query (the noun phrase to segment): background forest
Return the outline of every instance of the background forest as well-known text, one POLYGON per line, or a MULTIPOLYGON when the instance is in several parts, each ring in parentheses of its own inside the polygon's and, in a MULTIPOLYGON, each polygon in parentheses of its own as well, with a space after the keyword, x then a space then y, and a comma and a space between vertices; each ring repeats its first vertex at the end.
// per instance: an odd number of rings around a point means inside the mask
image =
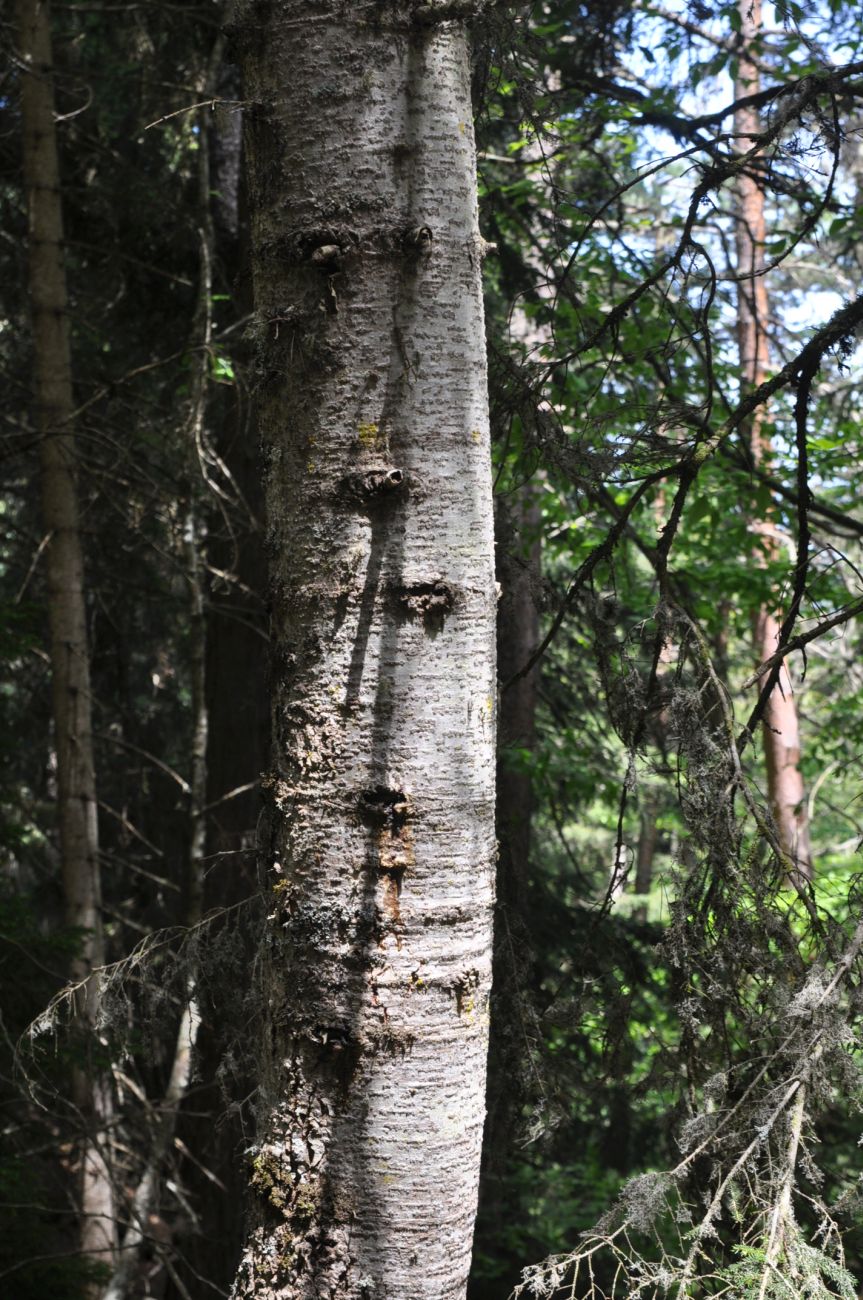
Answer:
MULTIPOLYGON (((488 1116, 471 1300, 523 1295, 856 1298, 863 1269, 860 1223, 861 975, 859 756, 863 743, 859 613, 863 612, 860 358, 863 147, 863 27, 851 1, 693 1, 479 3, 471 8, 482 228, 493 249, 485 264, 499 577, 499 874, 488 1116)), ((243 91, 219 3, 55 3, 51 23, 71 368, 98 823, 98 924, 83 927, 64 886, 56 817, 58 785, 40 434, 34 411, 21 26, 7 13, 0 89, 2 553, 0 557, 0 970, 2 977, 0 1208, 0 1294, 20 1300, 228 1295, 239 1251, 252 1122, 251 1046, 259 1019, 249 977, 264 909, 254 861, 259 779, 268 762, 266 535, 255 425, 256 349, 242 161, 243 91), (80 1079, 97 1074, 113 1177, 104 1255, 122 1238, 121 1265, 83 1251, 74 1182, 93 1112, 81 1103, 80 1079), (104 970, 97 1008, 73 988, 83 951, 104 970)))

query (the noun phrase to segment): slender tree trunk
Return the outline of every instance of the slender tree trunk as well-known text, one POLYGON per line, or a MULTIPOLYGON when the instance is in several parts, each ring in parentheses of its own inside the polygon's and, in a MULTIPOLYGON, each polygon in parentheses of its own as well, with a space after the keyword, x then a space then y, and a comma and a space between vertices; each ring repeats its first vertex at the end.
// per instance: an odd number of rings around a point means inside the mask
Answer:
MULTIPOLYGON (((236 387, 213 386, 210 409, 212 441, 248 511, 230 510, 228 517, 214 509, 209 516, 207 559, 214 575, 206 608, 207 628, 206 686, 209 727, 207 754, 207 869, 204 879, 204 910, 209 912, 233 906, 257 892, 254 846, 259 807, 258 777, 268 764, 268 691, 262 486, 255 421, 248 407, 248 388, 242 377, 236 387)), ((205 998, 197 1043, 198 1075, 194 1097, 182 1116, 180 1135, 195 1156, 195 1163, 186 1166, 185 1181, 192 1202, 206 1208, 206 1234, 193 1232, 183 1241, 177 1267, 194 1294, 205 1280, 225 1292, 234 1278, 243 1240, 242 1208, 248 1173, 236 1154, 248 1145, 241 1111, 226 1104, 220 1070, 224 1063, 225 1033, 205 998), (225 1190, 213 1195, 213 1175, 225 1190)), ((241 112, 235 108, 206 115, 210 130, 211 182, 215 236, 214 286, 232 286, 237 318, 252 312, 247 222, 241 184, 241 112)), ((240 1054, 233 1056, 232 1093, 246 1098, 253 1090, 254 1061, 244 1059, 245 1079, 236 1078, 240 1054)), ((239 69, 223 65, 216 91, 235 101, 241 96, 239 69)), ((213 938, 222 924, 235 925, 234 918, 209 923, 208 932, 213 938)), ((234 938, 250 938, 243 929, 234 938)))
MULTIPOLYGON (((152 1108, 144 1166, 128 1206, 126 1228, 118 1248, 116 1265, 101 1300, 126 1300, 138 1293, 141 1284, 140 1269, 143 1253, 151 1246, 150 1219, 158 1206, 162 1192, 165 1162, 174 1140, 181 1106, 191 1080, 201 1019, 198 1003, 197 972, 191 968, 186 975, 186 994, 177 1029, 170 1075, 162 1098, 152 1108)), ((189 854, 187 859, 185 925, 191 929, 201 920, 202 912, 206 834, 207 747, 208 725, 205 685, 206 633, 204 584, 201 562, 202 539, 197 532, 194 509, 190 507, 184 532, 183 551, 190 596, 191 694, 193 722, 189 830, 189 854)), ((196 403, 205 401, 206 387, 192 384, 196 403)), ((197 414, 197 404, 193 412, 193 424, 197 414)))
POLYGON ((648 895, 653 882, 653 864, 658 835, 657 819, 658 807, 655 794, 647 793, 641 812, 636 854, 634 891, 638 895, 648 895))
MULTIPOLYGON (((494 941, 494 979, 485 1130, 476 1247, 484 1256, 499 1250, 508 1212, 506 1179, 528 1090, 526 1081, 532 1065, 530 1053, 540 1034, 534 997, 528 884, 533 800, 531 771, 513 751, 534 749, 536 737, 535 719, 539 677, 538 666, 500 695, 496 820, 499 849, 494 941)), ((510 511, 503 500, 497 500, 497 575, 501 593, 497 623, 498 683, 509 681, 526 663, 540 641, 537 590, 540 573, 539 509, 535 488, 526 484, 514 499, 510 511)))
MULTIPOLYGON (((528 886, 534 800, 532 772, 517 751, 532 751, 536 741, 536 712, 540 675, 538 664, 526 675, 510 682, 534 653, 540 639, 538 597, 542 557, 538 481, 528 481, 511 497, 496 498, 496 571, 500 595, 497 617, 498 680, 501 690, 498 735, 496 826, 499 850, 494 935, 494 975, 485 1127, 475 1250, 479 1256, 499 1256, 512 1210, 512 1185, 507 1178, 515 1152, 519 1123, 532 1088, 532 1054, 541 1034, 535 1002, 536 986, 528 886)), ((509 334, 521 357, 537 356, 552 341, 549 327, 516 305, 509 320, 509 334)), ((536 252, 539 242, 528 252, 517 283, 511 283, 502 266, 505 293, 511 302, 520 300, 526 277, 539 298, 549 303, 554 293, 547 266, 536 252)), ((524 156, 537 161, 543 153, 539 140, 527 144, 524 156)), ((472 1280, 468 1296, 483 1295, 483 1284, 472 1280)), ((558 75, 546 68, 547 83, 557 89, 558 75)))
POLYGON ((464 23, 432 5, 397 2, 361 10, 328 0, 260 0, 243 8, 238 33, 246 80, 254 275, 260 340, 260 423, 268 466, 267 502, 271 551, 274 769, 266 779, 271 808, 262 847, 271 914, 261 956, 262 1002, 259 1142, 252 1160, 253 1218, 235 1287, 238 1299, 461 1300, 469 1267, 484 1109, 494 856, 494 582, 485 359, 468 55, 464 23))
MULTIPOLYGON (((189 931, 202 919, 207 832, 208 748, 209 722, 206 679, 207 641, 205 552, 206 534, 200 523, 200 467, 207 464, 207 416, 212 337, 212 268, 216 235, 210 209, 210 165, 206 119, 200 121, 198 158, 199 220, 199 263, 198 300, 191 332, 191 367, 188 418, 186 425, 187 500, 182 542, 182 562, 189 595, 189 675, 191 691, 192 735, 189 789, 189 846, 186 867, 184 924, 189 931)), ((149 1241, 148 1224, 160 1200, 165 1162, 174 1140, 180 1112, 191 1078, 201 1021, 198 999, 198 972, 193 961, 185 974, 185 996, 178 1025, 170 1074, 165 1092, 154 1110, 144 1167, 129 1205, 127 1226, 120 1245, 117 1264, 102 1300, 124 1300, 138 1290, 141 1259, 149 1241)), ((222 58, 223 39, 218 37, 197 89, 199 97, 213 92, 222 58)))
MULTIPOLYGON (((207 877, 206 906, 230 906, 255 891, 255 873, 251 852, 259 809, 258 779, 268 760, 268 703, 266 613, 266 565, 263 544, 264 503, 256 424, 247 385, 241 381, 234 389, 219 388, 212 435, 220 457, 248 510, 239 521, 232 517, 229 531, 220 515, 209 532, 207 559, 213 570, 231 575, 229 581, 216 580, 208 609, 206 681, 210 726, 207 758, 208 852, 226 856, 213 862, 207 877)), ((215 236, 214 265, 224 284, 233 286, 234 308, 239 318, 253 311, 248 224, 242 172, 242 111, 236 107, 209 115, 211 166, 210 176, 215 236)), ((218 91, 237 101, 241 93, 239 68, 224 63, 218 77, 218 91)))
MULTIPOLYGON (((502 694, 500 713, 500 758, 497 777, 497 813, 498 837, 509 864, 502 887, 511 906, 523 905, 530 848, 533 801, 531 774, 507 750, 533 750, 536 739, 536 715, 539 667, 517 680, 502 694)), ((497 642, 500 683, 506 683, 524 666, 539 643, 538 587, 541 561, 540 512, 535 489, 522 487, 514 513, 516 540, 527 552, 521 556, 512 553, 512 538, 501 538, 498 549, 501 597, 498 609, 497 642)))
MULTIPOLYGON (((781 847, 803 880, 812 878, 812 860, 804 785, 800 767, 801 747, 797 709, 789 674, 785 665, 773 691, 764 716, 762 729, 769 799, 781 847)), ((765 379, 769 363, 768 323, 769 303, 764 271, 766 230, 764 191, 750 174, 738 179, 736 237, 738 274, 747 277, 738 284, 738 342, 742 386, 755 388, 765 379)), ((741 48, 735 92, 737 99, 757 92, 761 88, 758 66, 746 55, 761 29, 761 0, 738 0, 741 23, 741 48)), ((759 662, 772 656, 778 647, 779 623, 773 612, 762 606, 755 619, 755 647, 759 662)), ((739 151, 746 152, 762 128, 757 108, 742 108, 734 115, 739 151)), ((749 435, 753 460, 759 465, 770 452, 769 436, 764 431, 764 408, 759 409, 752 418, 749 435)), ((772 549, 776 543, 773 527, 768 519, 756 523, 772 549)))
MULTIPOLYGON (((75 474, 76 456, 72 420, 74 410, 58 158, 55 121, 50 16, 45 0, 19 0, 23 166, 29 217, 28 255, 34 355, 34 408, 38 433, 43 519, 50 539, 46 552, 54 730, 57 761, 57 806, 66 924, 82 932, 82 941, 69 975, 81 985, 77 1012, 90 1046, 94 1045, 100 1005, 99 978, 91 973, 104 962, 100 897, 100 871, 91 714, 92 707, 78 495, 75 474)), ((83 1130, 78 1153, 82 1253, 109 1263, 115 1246, 114 1201, 107 1148, 111 1101, 109 1083, 95 1067, 78 1066, 73 1077, 73 1096, 83 1130)))
POLYGON ((128 1223, 118 1255, 118 1263, 102 1296, 102 1300, 122 1300, 140 1293, 142 1282, 139 1272, 143 1252, 153 1244, 149 1230, 150 1217, 159 1201, 163 1174, 162 1165, 174 1139, 178 1111, 187 1090, 192 1069, 199 1020, 197 1004, 191 996, 181 1013, 169 1080, 149 1132, 147 1160, 128 1209, 128 1223))
MULTIPOLYGON (((659 838, 657 820, 661 810, 657 787, 651 785, 646 775, 639 790, 639 832, 635 850, 634 893, 645 898, 652 890, 654 874, 654 858, 659 838)), ((659 652, 657 667, 658 683, 661 689, 662 680, 669 671, 677 656, 677 650, 670 637, 670 629, 666 626, 659 652)), ((668 710, 664 706, 653 719, 650 730, 652 738, 664 759, 667 753, 668 710)), ((657 535, 661 534, 666 522, 667 500, 664 488, 660 485, 653 506, 657 535)), ((635 919, 643 923, 647 922, 648 912, 647 904, 641 904, 634 914, 635 919)))

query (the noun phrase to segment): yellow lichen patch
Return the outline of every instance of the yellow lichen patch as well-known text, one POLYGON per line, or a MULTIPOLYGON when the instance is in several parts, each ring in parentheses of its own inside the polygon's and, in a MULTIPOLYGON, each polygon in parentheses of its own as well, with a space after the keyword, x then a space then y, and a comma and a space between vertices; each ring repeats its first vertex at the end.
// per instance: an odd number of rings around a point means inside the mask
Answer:
POLYGON ((459 132, 463 135, 466 129, 466 124, 463 122, 459 122, 459 132))
POLYGON ((316 463, 310 459, 307 463, 307 473, 311 474, 315 473, 316 469, 316 463))
POLYGON ((480 429, 473 429, 471 432, 471 437, 476 444, 481 440, 482 435, 480 429))
POLYGON ((451 986, 455 998, 457 1014, 466 1024, 470 1025, 474 1023, 477 1009, 476 992, 480 982, 479 972, 473 967, 460 973, 451 986))
POLYGON ((252 1170, 251 1185, 277 1209, 284 1209, 288 1201, 288 1192, 283 1183, 283 1175, 279 1160, 272 1153, 264 1151, 252 1161, 252 1170))
POLYGON ((360 422, 357 431, 357 437, 361 446, 368 447, 372 447, 376 445, 380 435, 379 425, 374 422, 360 422))

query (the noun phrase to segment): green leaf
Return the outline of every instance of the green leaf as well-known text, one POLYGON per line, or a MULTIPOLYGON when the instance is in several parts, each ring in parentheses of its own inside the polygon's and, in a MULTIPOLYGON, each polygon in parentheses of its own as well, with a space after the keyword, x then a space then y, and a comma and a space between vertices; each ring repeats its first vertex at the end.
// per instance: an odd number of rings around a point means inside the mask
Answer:
POLYGON ((211 369, 211 373, 214 378, 232 381, 235 379, 235 373, 231 364, 225 357, 218 355, 212 358, 211 369))

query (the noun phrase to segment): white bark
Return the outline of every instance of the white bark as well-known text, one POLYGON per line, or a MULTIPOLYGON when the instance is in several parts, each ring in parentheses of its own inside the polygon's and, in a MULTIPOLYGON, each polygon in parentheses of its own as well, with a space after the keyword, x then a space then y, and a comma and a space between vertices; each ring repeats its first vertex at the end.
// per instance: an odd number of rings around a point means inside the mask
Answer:
POLYGON ((251 1169, 256 1201, 235 1297, 459 1300, 469 1267, 483 1121, 494 858, 494 576, 483 316, 466 35, 461 21, 418 21, 408 3, 342 5, 331 0, 277 0, 245 9, 238 24, 247 84, 255 281, 261 348, 260 417, 268 470, 273 616, 274 769, 265 782, 272 805, 264 851, 271 912, 262 961, 266 1016, 259 1097, 261 1133, 251 1169))

